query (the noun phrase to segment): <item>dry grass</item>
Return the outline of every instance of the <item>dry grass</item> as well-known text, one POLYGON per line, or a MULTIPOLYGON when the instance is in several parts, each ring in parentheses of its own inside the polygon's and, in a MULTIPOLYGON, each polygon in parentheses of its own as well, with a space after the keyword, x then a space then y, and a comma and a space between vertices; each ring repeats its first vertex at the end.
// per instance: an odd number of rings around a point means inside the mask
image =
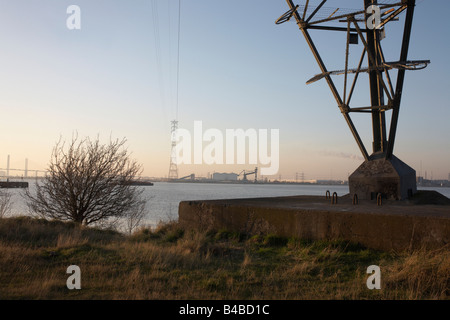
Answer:
POLYGON ((27 218, 0 219, 0 299, 273 299, 448 299, 450 275, 450 252, 447 247, 434 251, 421 250, 413 252, 390 253, 372 250, 344 242, 309 242, 292 239, 284 239, 272 235, 248 237, 243 235, 224 231, 194 232, 181 229, 176 222, 162 225, 155 230, 143 229, 130 236, 125 236, 115 232, 80 227, 70 223, 52 222, 27 218), (382 290, 370 290, 366 287, 367 267, 373 264, 381 266, 382 290), (66 270, 73 263, 81 268, 81 290, 68 290, 66 286, 67 277, 66 270))
POLYGON ((386 289, 393 292, 392 297, 402 299, 420 299, 424 298, 431 299, 448 299, 450 284, 450 252, 447 247, 435 251, 419 250, 407 255, 400 261, 395 261, 387 267, 388 275, 385 279, 386 289))

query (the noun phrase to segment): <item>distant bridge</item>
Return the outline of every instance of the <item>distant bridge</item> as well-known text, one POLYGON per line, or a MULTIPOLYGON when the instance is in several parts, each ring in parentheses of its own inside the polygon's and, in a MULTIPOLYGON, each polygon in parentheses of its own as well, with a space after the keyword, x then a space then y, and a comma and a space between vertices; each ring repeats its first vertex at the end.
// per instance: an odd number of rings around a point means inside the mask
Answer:
POLYGON ((32 178, 45 177, 48 171, 44 170, 23 169, 5 168, 0 168, 0 178, 32 178), (10 174, 10 171, 21 172, 23 172, 23 174, 10 174), (34 176, 30 176, 29 173, 34 173, 34 176), (39 175, 39 173, 43 173, 43 175, 39 175))

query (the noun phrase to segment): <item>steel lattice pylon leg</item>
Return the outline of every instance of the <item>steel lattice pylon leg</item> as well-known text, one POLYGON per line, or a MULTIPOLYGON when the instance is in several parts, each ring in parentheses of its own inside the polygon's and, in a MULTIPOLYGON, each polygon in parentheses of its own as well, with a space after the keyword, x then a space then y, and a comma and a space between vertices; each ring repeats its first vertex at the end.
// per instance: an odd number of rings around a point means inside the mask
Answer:
POLYGON ((349 178, 350 192, 356 194, 359 199, 373 198, 373 194, 382 194, 385 198, 404 199, 416 192, 416 174, 414 170, 393 155, 393 151, 404 80, 405 70, 419 70, 418 66, 426 66, 430 60, 411 61, 407 60, 415 4, 415 0, 393 0, 389 2, 374 0, 361 0, 364 8, 354 10, 350 9, 328 8, 323 7, 327 0, 322 0, 316 8, 309 6, 309 0, 302 6, 294 4, 293 0, 286 0, 290 9, 275 22, 281 24, 294 18, 310 49, 320 69, 321 73, 310 79, 307 84, 320 80, 325 79, 348 126, 363 156, 365 161, 349 178), (310 35, 309 30, 321 30, 337 32, 347 32, 345 70, 328 71, 310 35), (406 14, 400 56, 398 61, 386 61, 382 50, 381 41, 385 34, 384 29, 386 24, 397 19, 398 15, 406 10, 406 14), (372 154, 369 154, 350 116, 354 112, 371 114, 373 139, 372 144, 372 154), (367 72, 369 76, 370 104, 362 107, 351 107, 351 99, 359 74, 367 72), (362 43, 364 48, 357 68, 349 69, 349 44, 358 44, 358 38, 362 43), (342 96, 338 90, 331 76, 345 74, 342 96), (389 135, 386 131, 386 111, 392 111, 389 135), (388 72, 396 68, 398 72, 395 85, 388 72), (348 74, 355 74, 351 87, 347 88, 348 74), (371 23, 377 9, 379 21, 371 23), (342 27, 327 23, 346 23, 346 27, 342 27), (367 56, 368 67, 363 67, 363 61, 367 56))

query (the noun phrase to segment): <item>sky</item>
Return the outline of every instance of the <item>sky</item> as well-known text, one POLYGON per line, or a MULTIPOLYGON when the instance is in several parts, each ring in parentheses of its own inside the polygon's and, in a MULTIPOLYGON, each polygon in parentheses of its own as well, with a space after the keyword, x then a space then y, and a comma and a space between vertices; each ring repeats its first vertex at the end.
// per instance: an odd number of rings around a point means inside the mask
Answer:
MULTIPOLYGON (((216 129, 225 135, 227 129, 279 130, 279 171, 268 178, 295 179, 296 173, 303 174, 305 179, 345 179, 364 161, 324 79, 307 86, 305 82, 320 71, 300 31, 293 20, 277 26, 274 21, 289 9, 284 0, 181 0, 181 11, 178 0, 0 0, 0 124, 0 171, 5 168, 9 154, 12 168, 24 168, 27 158, 29 170, 46 170, 53 146, 59 139, 70 140, 74 133, 107 141, 111 138, 125 138, 132 157, 143 165, 143 176, 164 177, 168 175, 171 147, 170 121, 177 118, 180 127, 193 133, 195 121, 201 121, 204 130, 216 129), (67 7, 77 5, 81 10, 80 30, 67 28, 67 7)), ((409 55, 410 60, 432 60, 425 70, 407 72, 404 87, 394 154, 415 169, 419 175, 435 179, 447 179, 450 173, 450 80, 450 45, 446 40, 450 30, 447 14, 450 9, 450 2, 442 0, 419 0, 415 12, 409 55)), ((345 33, 311 30, 311 34, 329 70, 344 69, 345 33)), ((214 172, 237 172, 254 169, 254 163, 238 164, 179 164, 179 176, 190 175, 205 176, 214 172)), ((388 61, 398 60, 404 13, 399 21, 388 24, 382 45, 388 61)), ((371 116, 351 114, 370 154, 371 148, 371 116)), ((362 75, 354 99, 361 107, 368 104, 367 75, 362 75)), ((362 0, 329 0, 325 7, 362 8, 362 0)), ((361 43, 350 48, 350 64, 355 68, 363 47, 361 43)), ((343 77, 335 76, 337 86, 341 89, 343 77)), ((312 7, 320 1, 310 0, 312 7)))

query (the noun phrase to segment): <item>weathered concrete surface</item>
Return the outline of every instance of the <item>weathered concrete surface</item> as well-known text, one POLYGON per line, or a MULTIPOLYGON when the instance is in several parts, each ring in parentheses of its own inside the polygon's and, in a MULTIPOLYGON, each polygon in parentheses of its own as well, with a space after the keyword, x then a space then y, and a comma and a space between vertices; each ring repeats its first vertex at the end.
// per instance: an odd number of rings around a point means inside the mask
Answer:
POLYGON ((416 179, 416 171, 394 156, 388 160, 384 159, 384 154, 372 154, 370 161, 366 161, 359 166, 349 177, 349 186, 351 195, 357 194, 359 199, 365 199, 369 200, 376 199, 378 193, 382 194, 383 198, 395 200, 405 200, 417 192, 416 179))
POLYGON ((450 205, 414 205, 409 202, 385 201, 382 206, 377 206, 375 201, 359 201, 359 205, 353 205, 349 197, 338 198, 338 204, 333 204, 324 197, 316 196, 293 196, 289 197, 197 201, 185 201, 180 203, 179 210, 179 222, 187 228, 202 229, 209 228, 252 233, 273 233, 283 236, 314 240, 323 239, 340 239, 358 243, 371 248, 383 250, 398 250, 441 247, 450 243, 450 205))

